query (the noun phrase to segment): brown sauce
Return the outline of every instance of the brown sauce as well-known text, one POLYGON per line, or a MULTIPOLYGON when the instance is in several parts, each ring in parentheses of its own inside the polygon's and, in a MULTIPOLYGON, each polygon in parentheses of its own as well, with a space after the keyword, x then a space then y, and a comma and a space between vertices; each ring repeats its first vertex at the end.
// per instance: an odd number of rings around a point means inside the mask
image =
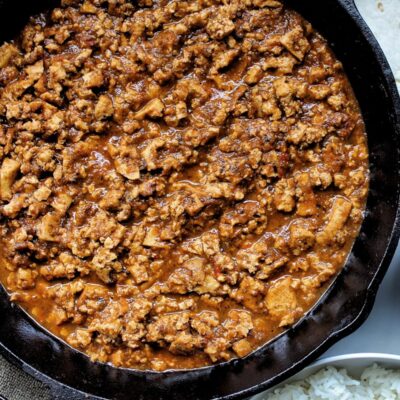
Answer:
POLYGON ((344 264, 360 226, 368 189, 368 153, 365 130, 358 105, 341 65, 324 40, 302 17, 275 0, 216 1, 212 0, 183 1, 143 0, 134 5, 126 0, 62 0, 58 8, 32 18, 16 40, 0 47, 0 232, 0 280, 11 294, 11 299, 26 309, 39 323, 94 360, 130 368, 159 370, 198 367, 247 355, 297 321, 312 307, 344 264))

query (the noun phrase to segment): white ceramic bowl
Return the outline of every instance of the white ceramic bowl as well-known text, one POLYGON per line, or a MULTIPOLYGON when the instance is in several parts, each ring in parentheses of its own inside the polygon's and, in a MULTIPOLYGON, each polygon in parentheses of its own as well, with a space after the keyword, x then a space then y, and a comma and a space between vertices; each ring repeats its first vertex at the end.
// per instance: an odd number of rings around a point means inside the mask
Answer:
POLYGON ((357 353, 353 354, 350 354, 339 356, 324 358, 318 360, 281 384, 257 395, 251 398, 251 400, 265 400, 268 393, 272 393, 273 390, 286 384, 305 379, 311 375, 328 366, 332 366, 338 368, 345 368, 352 377, 359 379, 362 372, 368 367, 375 363, 387 368, 400 369, 400 355, 396 355, 380 353, 357 353))

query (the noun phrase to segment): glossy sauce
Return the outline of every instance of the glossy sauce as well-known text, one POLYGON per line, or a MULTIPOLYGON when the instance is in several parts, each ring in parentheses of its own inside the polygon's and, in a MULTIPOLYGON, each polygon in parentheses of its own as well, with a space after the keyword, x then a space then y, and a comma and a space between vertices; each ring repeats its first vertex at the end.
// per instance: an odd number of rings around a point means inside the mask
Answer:
POLYGON ((227 6, 215 1, 142 1, 137 7, 126 1, 102 2, 94 1, 62 1, 59 8, 33 18, 15 42, 0 47, 0 117, 5 121, 0 128, 0 184, 1 280, 11 294, 11 299, 22 305, 40 324, 95 360, 129 368, 161 370, 198 367, 247 355, 297 321, 315 304, 344 264, 361 224, 368 187, 368 153, 364 124, 354 95, 344 72, 323 38, 300 16, 277 1, 228 2, 227 6))

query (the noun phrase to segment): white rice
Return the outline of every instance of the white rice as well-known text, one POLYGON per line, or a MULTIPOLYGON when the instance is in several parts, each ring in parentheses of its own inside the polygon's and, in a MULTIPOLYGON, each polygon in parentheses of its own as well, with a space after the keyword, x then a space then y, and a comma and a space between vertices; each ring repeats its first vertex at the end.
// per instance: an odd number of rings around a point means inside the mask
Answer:
POLYGON ((360 379, 355 379, 349 376, 345 369, 338 370, 333 367, 328 367, 314 374, 302 381, 286 385, 281 388, 275 389, 272 394, 266 395, 265 400, 339 400, 395 400, 400 399, 400 371, 386 369, 375 364, 365 369, 360 379))

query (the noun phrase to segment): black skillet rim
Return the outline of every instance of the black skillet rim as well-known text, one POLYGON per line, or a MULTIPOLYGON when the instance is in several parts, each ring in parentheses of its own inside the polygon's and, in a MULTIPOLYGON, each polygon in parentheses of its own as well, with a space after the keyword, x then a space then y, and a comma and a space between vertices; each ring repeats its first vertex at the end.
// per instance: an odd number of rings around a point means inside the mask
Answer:
MULTIPOLYGON (((249 388, 219 397, 226 399, 242 398, 264 390, 282 381, 300 370, 340 339, 357 329, 368 316, 372 308, 377 290, 395 252, 400 232, 400 211, 397 207, 397 213, 393 224, 393 228, 388 241, 385 252, 379 267, 376 268, 376 272, 371 279, 362 304, 357 313, 353 315, 345 326, 326 337, 314 350, 284 371, 265 382, 257 384, 249 388)), ((388 95, 393 106, 395 138, 396 145, 399 145, 400 125, 400 102, 391 70, 376 40, 356 9, 352 0, 338 0, 364 37, 373 51, 376 59, 380 65, 382 74, 384 78, 388 95)), ((83 392, 70 388, 54 380, 48 376, 38 371, 24 361, 0 342, 0 352, 8 359, 19 366, 28 373, 51 387, 56 398, 75 398, 79 395, 83 395, 83 392)), ((215 370, 228 364, 235 366, 242 361, 232 361, 216 366, 207 367, 189 372, 201 373, 206 370, 215 370)), ((289 330, 270 343, 253 353, 251 357, 257 356, 264 348, 271 345, 283 336, 290 336, 292 330, 289 330)), ((142 374, 170 376, 181 372, 154 373, 145 372, 142 374)), ((318 309, 319 303, 323 304, 331 287, 316 306, 318 309)), ((306 317, 293 327, 294 330, 306 319, 310 317, 309 312, 306 317)), ((397 185, 397 206, 399 203, 399 179, 397 185)), ((396 162, 398 169, 400 162, 398 151, 396 162)), ((100 399, 100 397, 88 396, 93 399, 100 399)), ((17 307, 13 308, 17 311, 17 307)))

